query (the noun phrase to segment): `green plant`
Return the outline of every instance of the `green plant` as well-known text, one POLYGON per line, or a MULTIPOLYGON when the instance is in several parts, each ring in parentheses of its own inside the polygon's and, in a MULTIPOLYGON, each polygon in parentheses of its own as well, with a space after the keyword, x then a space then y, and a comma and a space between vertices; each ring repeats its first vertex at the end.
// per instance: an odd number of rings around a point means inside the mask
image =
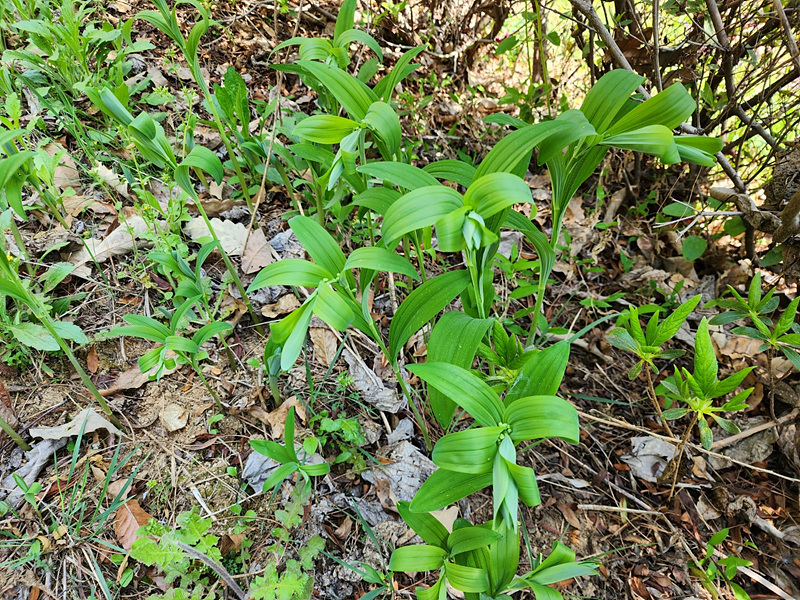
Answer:
MULTIPOLYGON (((709 416, 721 427, 732 434, 739 433, 739 428, 732 422, 718 415, 717 413, 743 410, 747 408, 745 401, 752 392, 753 388, 743 390, 719 407, 714 406, 714 400, 726 396, 737 388, 754 367, 748 367, 740 370, 722 380, 718 379, 718 364, 708 329, 708 321, 704 318, 699 325, 695 340, 694 370, 690 372, 685 368, 675 368, 674 375, 660 383, 667 391, 667 397, 671 400, 686 403, 688 407, 671 408, 663 412, 662 417, 668 420, 678 419, 688 414, 692 415, 687 431, 691 430, 696 422, 699 430, 701 442, 704 448, 710 449, 713 442, 713 434, 706 420, 709 416)), ((679 449, 681 450, 688 434, 685 434, 679 449)))
POLYGON ((750 600, 750 597, 742 587, 732 581, 738 571, 739 567, 747 567, 752 566, 752 562, 735 556, 715 559, 714 555, 716 548, 722 545, 729 533, 729 528, 724 528, 713 535, 707 542, 705 555, 696 562, 692 560, 688 565, 691 572, 699 578, 702 585, 711 595, 714 600, 720 597, 720 591, 717 585, 718 580, 724 581, 733 593, 735 600, 750 600))
POLYGON ((268 440, 251 440, 250 445, 257 452, 271 458, 280 464, 264 483, 263 490, 267 491, 277 487, 288 477, 297 472, 304 480, 306 493, 311 490, 311 477, 324 475, 330 472, 330 466, 326 461, 314 464, 305 461, 318 449, 319 441, 314 437, 306 438, 301 446, 305 456, 303 461, 298 456, 294 441, 295 429, 295 417, 294 406, 288 412, 284 428, 284 441, 282 445, 276 442, 268 440))
POLYGON ((731 331, 738 335, 745 335, 762 343, 757 352, 767 351, 768 371, 771 379, 769 412, 773 421, 777 421, 774 406, 774 375, 772 369, 772 363, 775 353, 779 351, 787 358, 796 369, 800 370, 800 328, 795 322, 800 298, 795 298, 780 314, 775 323, 769 316, 779 307, 779 299, 774 296, 774 288, 762 295, 761 277, 757 272, 751 281, 746 300, 730 285, 729 290, 734 299, 718 299, 710 302, 708 306, 721 306, 725 311, 711 318, 710 324, 724 324, 743 319, 749 319, 755 327, 743 326, 736 327, 731 331))
POLYGON ((11 298, 21 306, 25 307, 53 339, 64 353, 86 387, 97 401, 108 416, 110 421, 118 427, 122 426, 112 412, 106 401, 79 362, 67 342, 67 337, 83 342, 88 340, 80 329, 73 324, 65 323, 53 319, 49 309, 42 297, 32 292, 23 280, 5 250, 0 250, 0 296, 6 296, 11 298))
MULTIPOLYGON (((553 232, 547 244, 552 251, 558 244, 562 229, 564 213, 571 198, 601 162, 609 148, 614 147, 653 154, 666 164, 685 161, 707 166, 714 166, 713 154, 721 149, 722 141, 712 138, 689 136, 674 137, 671 130, 679 125, 694 112, 696 105, 690 94, 678 83, 640 104, 629 98, 645 79, 626 70, 615 70, 603 75, 588 92, 580 110, 566 110, 554 120, 527 125, 522 121, 506 115, 494 115, 486 121, 517 126, 518 130, 504 137, 490 152, 478 168, 476 178, 491 172, 509 172, 522 175, 527 167, 531 151, 538 146, 538 164, 547 166, 553 190, 552 207, 553 232)), ((532 324, 528 344, 532 344, 539 325, 544 288, 552 266, 547 250, 541 242, 542 233, 538 232, 539 243, 534 244, 542 261, 534 320, 532 324)))
POLYGON ((98 479, 99 469, 92 460, 85 460, 96 453, 88 444, 84 444, 85 421, 72 445, 71 455, 66 468, 56 458, 55 483, 55 492, 49 484, 46 490, 37 480, 29 485, 15 473, 14 479, 36 516, 37 528, 29 529, 33 534, 15 534, 4 532, 9 538, 0 542, 0 548, 9 549, 13 552, 1 566, 13 568, 29 563, 49 569, 52 557, 42 553, 42 546, 37 530, 41 529, 57 537, 65 536, 72 541, 70 545, 54 549, 66 552, 92 544, 101 544, 116 550, 116 545, 104 539, 117 511, 125 502, 127 492, 143 463, 134 467, 128 476, 124 477, 124 485, 113 495, 108 492, 112 481, 119 479, 122 471, 132 459, 135 451, 123 456, 121 446, 117 445, 107 462, 106 472, 98 479))
POLYGON ((618 325, 607 334, 607 340, 614 347, 633 353, 639 360, 629 372, 629 379, 633 380, 644 370, 647 380, 649 397, 660 420, 662 415, 661 407, 656 396, 652 374, 658 375, 660 369, 655 365, 654 360, 671 360, 681 356, 686 352, 678 349, 665 349, 661 347, 672 339, 702 298, 698 295, 685 302, 667 316, 663 321, 659 322, 660 309, 654 311, 645 329, 642 329, 637 308, 632 306, 626 315, 621 316, 618 320, 618 325))
POLYGON ((159 378, 165 368, 171 369, 178 365, 189 364, 198 375, 220 409, 223 409, 222 403, 200 368, 199 362, 207 358, 209 353, 201 348, 206 342, 216 335, 221 336, 222 332, 233 329, 228 323, 211 321, 195 332, 191 339, 181 336, 180 331, 183 327, 182 320, 200 298, 194 297, 184 301, 170 316, 169 324, 165 325, 153 318, 142 315, 124 315, 124 319, 129 325, 116 327, 109 332, 109 336, 134 336, 162 344, 149 351, 138 359, 138 364, 142 373, 148 373, 155 367, 156 371, 152 378, 159 378), (173 352, 175 356, 169 356, 168 351, 173 352))

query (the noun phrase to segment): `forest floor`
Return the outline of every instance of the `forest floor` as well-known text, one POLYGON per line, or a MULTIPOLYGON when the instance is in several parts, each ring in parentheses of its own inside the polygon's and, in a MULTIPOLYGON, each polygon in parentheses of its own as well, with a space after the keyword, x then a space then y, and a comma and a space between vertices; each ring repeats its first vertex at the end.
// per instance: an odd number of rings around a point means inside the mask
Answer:
MULTIPOLYGON (((392 388, 391 372, 371 343, 355 334, 343 335, 314 320, 305 357, 280 381, 284 403, 275 405, 261 369, 231 369, 222 350, 203 365, 227 409, 221 411, 191 369, 183 366, 152 382, 140 374, 136 359, 152 346, 140 340, 102 338, 126 313, 152 314, 168 283, 155 272, 142 270, 142 256, 131 244, 111 256, 90 278, 71 276, 62 284, 73 294, 86 293, 73 317, 93 341, 77 355, 124 424, 125 433, 102 437, 103 426, 85 435, 93 441, 75 453, 57 439, 41 450, 49 457, 35 479, 42 486, 38 499, 68 514, 75 489, 102 507, 100 483, 113 468, 115 481, 132 479, 126 497, 137 501, 83 540, 68 528, 52 530, 29 503, 0 517, 0 530, 10 539, 39 540, 38 557, 17 568, 0 567, 0 592, 10 599, 99 597, 104 588, 120 598, 145 598, 170 586, 145 564, 113 564, 108 545, 126 544, 128 521, 152 518, 173 528, 182 512, 195 508, 231 553, 241 552, 241 539, 249 540, 250 574, 294 556, 317 535, 326 543, 313 565, 315 599, 359 598, 373 587, 342 563, 366 563, 381 571, 392 549, 413 536, 397 515, 396 501, 409 500, 434 467, 409 409, 374 404, 392 388), (350 456, 314 484, 310 502, 298 504, 287 483, 275 497, 260 492, 266 466, 255 462, 249 439, 281 439, 288 407, 295 407, 301 430, 327 434, 329 443, 350 456), (291 531, 282 548, 276 551, 276 527, 291 531), (133 584, 118 587, 124 568, 132 568, 133 584), (122 468, 112 464, 115 450, 131 457, 122 468), (237 506, 256 515, 246 523, 230 508, 237 506)), ((751 267, 739 237, 716 235, 701 258, 686 260, 676 231, 654 228, 657 210, 712 184, 691 169, 646 167, 635 175, 631 157, 613 152, 571 203, 565 219, 566 235, 545 300, 547 319, 573 332, 608 316, 574 343, 561 393, 580 410, 582 443, 573 446, 554 439, 528 449, 520 460, 536 469, 543 503, 522 512, 528 550, 546 555, 557 538, 583 558, 600 557, 600 576, 566 582, 559 591, 572 597, 642 599, 712 597, 688 565, 704 558, 710 537, 727 527, 731 534, 713 553, 717 561, 731 554, 751 562, 735 579, 754 598, 800 598, 800 451, 798 373, 777 359, 770 362, 753 341, 731 333, 729 325, 716 327, 712 334, 723 375, 756 364, 744 385, 755 388, 746 411, 735 419, 743 433, 733 436, 717 430, 711 452, 702 449, 694 431, 677 475, 663 474, 674 453, 675 439, 654 416, 644 377, 628 379, 635 360, 605 341, 615 315, 629 306, 654 303, 673 308, 698 292, 708 302, 732 286, 743 290, 751 267), (779 426, 768 425, 770 386, 774 388, 779 426)), ((497 130, 482 123, 483 116, 504 109, 491 97, 518 77, 485 60, 470 68, 470 80, 483 82, 483 95, 462 76, 438 87, 453 62, 423 53, 418 77, 401 94, 405 134, 418 141, 418 164, 464 154, 479 160, 497 138, 497 130)), ((213 15, 226 34, 204 40, 200 61, 216 81, 230 64, 243 74, 253 99, 268 101, 277 81, 268 56, 277 39, 330 35, 336 6, 306 12, 300 21, 282 15, 277 32, 270 6, 219 4, 213 15)), ((31 428, 60 427, 93 402, 65 358, 37 355, 24 369, 0 365, 0 399, 27 433, 31 428)), ((242 256, 242 276, 246 286, 255 274, 248 264, 303 254, 280 215, 291 208, 284 190, 277 185, 268 190, 255 221, 267 245, 242 256)), ((141 22, 138 34, 157 45, 142 55, 146 74, 179 97, 184 72, 174 63, 167 38, 141 22)), ((236 297, 226 296, 227 321, 235 325, 233 352, 239 365, 262 360, 265 343, 236 297)), ((120 194, 72 217, 73 226, 111 232, 120 225, 115 199, 126 205, 124 183, 118 181, 120 194)), ((209 216, 247 225, 250 217, 224 188, 207 198, 209 216)), ((550 188, 546 172, 532 167, 526 178, 536 199, 538 225, 548 228, 550 188)), ((312 112, 315 96, 293 76, 284 74, 280 93, 296 111, 312 112)), ((47 250, 70 236, 33 219, 23 230, 27 242, 47 250)), ((255 297, 256 309, 272 320, 298 306, 294 295, 255 297)), ((0 482, 27 461, 7 437, 0 437, 0 482)), ((491 514, 491 496, 478 494, 459 504, 461 516, 491 514)), ((387 289, 375 293, 373 312, 388 324, 393 306, 387 289)), ((696 311, 674 345, 687 349, 700 318, 719 310, 696 311)), ((773 271, 761 271, 785 304, 796 292, 773 271)), ((514 271, 500 272, 494 285, 508 312, 520 307, 505 300, 514 271)), ((217 286, 225 272, 221 261, 212 256, 204 272, 217 286)), ((420 333, 405 348, 418 361, 426 355, 426 339, 420 333)), ((30 549, 19 543, 0 550, 0 560, 14 561, 30 549)), ((110 12, 125 20, 144 7, 115 2, 110 12)), ((395 587, 405 595, 426 580, 399 576, 395 587)), ((84 197, 94 193, 89 182, 61 172, 84 197)), ((522 260, 537 258, 518 236, 503 239, 518 246, 522 260)), ((75 160, 81 161, 78 147, 63 140, 75 160)), ((431 419, 434 440, 444 434, 431 419)))

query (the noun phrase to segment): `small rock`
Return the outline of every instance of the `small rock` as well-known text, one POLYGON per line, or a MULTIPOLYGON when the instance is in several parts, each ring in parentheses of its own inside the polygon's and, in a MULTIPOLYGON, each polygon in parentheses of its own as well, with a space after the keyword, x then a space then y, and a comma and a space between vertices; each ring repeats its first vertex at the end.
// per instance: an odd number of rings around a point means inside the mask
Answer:
POLYGON ((163 425, 170 433, 181 429, 187 425, 188 419, 188 411, 183 407, 177 404, 171 403, 164 407, 160 414, 160 419, 163 425))

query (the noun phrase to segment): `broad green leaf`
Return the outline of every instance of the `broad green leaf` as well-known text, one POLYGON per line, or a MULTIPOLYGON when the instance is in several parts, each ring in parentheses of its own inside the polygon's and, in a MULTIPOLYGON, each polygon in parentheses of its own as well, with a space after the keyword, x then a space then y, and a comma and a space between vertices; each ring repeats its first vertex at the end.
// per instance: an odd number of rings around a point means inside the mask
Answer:
POLYGON ((710 450, 713 443, 713 433, 707 423, 704 416, 698 419, 697 423, 700 434, 701 444, 706 450, 710 450))
POLYGON ((267 492, 281 483, 288 477, 294 473, 299 469, 299 464, 294 462, 288 462, 277 467, 269 476, 264 483, 262 489, 263 492, 267 492))
POLYGON ((385 162, 377 161, 358 166, 357 171, 378 179, 391 182, 407 190, 413 190, 423 187, 440 185, 437 179, 422 169, 405 163, 395 162, 385 162))
POLYGON ((525 440, 530 440, 553 437, 558 437, 576 445, 579 441, 579 423, 576 409, 569 402, 554 396, 534 396, 516 400, 505 409, 504 421, 511 426, 511 437, 515 443, 525 440))
POLYGON ((382 236, 388 248, 394 247, 401 238, 408 233, 435 224, 439 219, 463 206, 463 199, 459 193, 449 188, 443 186, 437 182, 436 185, 419 188, 407 193, 392 204, 384 217, 382 229, 382 236))
POLYGON ((467 188, 473 180, 476 169, 471 165, 461 160, 445 159, 427 164, 422 170, 438 179, 454 182, 467 188))
POLYGON ((378 57, 380 61, 383 61, 383 54, 379 43, 370 35, 363 31, 355 29, 350 29, 344 32, 337 38, 335 38, 335 43, 339 46, 347 49, 350 44, 354 42, 361 42, 370 48, 378 57))
POLYGON ((510 35, 502 40, 497 46, 495 51, 495 55, 498 56, 504 54, 517 45, 518 39, 516 35, 510 35))
POLYGON ((673 420, 681 418, 689 412, 689 408, 672 408, 662 412, 662 418, 666 420, 673 420))
POLYGON ((491 389, 487 383, 469 371, 456 365, 444 362, 438 363, 429 362, 407 366, 408 370, 422 379, 468 411, 478 424, 488 427, 499 425, 503 416, 503 406, 495 392, 491 389))
POLYGON ((681 250, 684 258, 688 261, 693 261, 701 257, 707 248, 707 242, 705 238, 697 235, 689 235, 684 238, 682 243, 681 250))
POLYGON ((695 338, 694 376, 698 384, 703 392, 711 392, 717 380, 718 372, 718 364, 709 333, 707 320, 704 316, 699 326, 695 338))
POLYGON ((448 530, 435 517, 427 513, 413 512, 410 510, 408 502, 401 501, 397 503, 397 507, 398 511, 405 522, 409 526, 418 534, 423 541, 432 546, 436 546, 445 549, 448 537, 448 530))
MULTIPOLYGON (((428 344, 428 361, 432 363, 437 362, 448 362, 464 369, 469 369, 472 365, 478 346, 493 322, 493 319, 480 319, 474 318, 460 311, 451 311, 444 314, 437 322, 432 331, 428 344)), ((441 426, 446 429, 450 426, 456 405, 453 401, 435 387, 429 387, 428 394, 431 407, 435 417, 441 426)))
POLYGON ((606 338, 610 345, 617 348, 634 353, 638 353, 639 346, 627 330, 617 327, 612 330, 607 334, 606 338))
POLYGON ((44 277, 43 288, 43 292, 47 293, 51 291, 60 283, 76 268, 73 264, 65 262, 57 262, 49 268, 44 277))
POLYGON ((228 323, 222 322, 211 322, 200 328, 192 337, 192 341, 198 348, 203 346, 206 342, 214 336, 224 331, 231 330, 232 326, 228 323))
POLYGON ((344 268, 346 259, 339 245, 327 231, 314 219, 304 216, 296 216, 289 220, 290 227, 313 261, 334 276, 339 274, 344 268))
POLYGON ((56 340, 43 326, 33 323, 20 323, 16 325, 3 325, 3 328, 11 334, 17 341, 25 346, 41 351, 54 352, 59 350, 60 346, 56 340))
POLYGON ((202 146, 195 146, 175 170, 175 181, 186 193, 195 198, 197 195, 191 182, 190 173, 190 169, 198 169, 210 175, 217 184, 221 183, 224 175, 223 167, 219 158, 210 150, 202 146))
POLYGON ((596 82, 588 92, 580 109, 599 134, 603 134, 612 124, 634 91, 644 82, 645 78, 624 69, 616 69, 605 74, 596 82))
POLYGON ((715 154, 721 151, 723 144, 721 139, 702 136, 681 136, 673 138, 680 160, 696 164, 703 166, 712 167, 716 164, 715 154))
POLYGON ((490 472, 497 449, 498 438, 505 429, 504 427, 481 427, 446 435, 437 442, 432 453, 432 461, 441 468, 456 472, 478 474, 490 472))
POLYGON ((417 65, 410 65, 410 61, 427 47, 423 45, 411 49, 402 54, 390 72, 375 86, 374 91, 383 101, 389 102, 394 91, 398 84, 407 76, 417 68, 417 65))
POLYGON ((487 572, 483 570, 454 563, 445 562, 445 572, 448 582, 456 589, 466 592, 483 592, 489 589, 489 577, 487 572))
POLYGON ((423 545, 411 545, 395 549, 391 556, 388 567, 390 571, 410 572, 429 571, 441 568, 447 556, 447 552, 441 548, 435 546, 423 545))
POLYGON ((572 124, 570 128, 548 137, 539 144, 538 157, 537 161, 540 166, 551 160, 556 155, 562 153, 565 148, 576 142, 585 138, 589 138, 593 139, 598 133, 587 119, 584 113, 580 110, 570 109, 560 114, 556 120, 572 124))
POLYGON ((287 371, 293 366, 302 351, 316 298, 312 296, 302 306, 291 313, 278 322, 270 324, 271 338, 274 342, 282 347, 280 363, 282 370, 287 371))
POLYGON ((487 218, 515 204, 531 203, 532 199, 530 189, 523 179, 509 173, 491 173, 475 179, 465 193, 463 199, 464 203, 474 208, 482 217, 487 218))
POLYGON ((395 201, 401 197, 401 193, 394 189, 383 187, 373 187, 367 189, 356 196, 353 200, 353 204, 357 206, 362 206, 381 215, 385 215, 389 208, 395 201))
POLYGON ((325 86, 353 119, 359 122, 363 120, 371 104, 380 98, 362 82, 340 69, 311 61, 300 61, 295 64, 308 72, 325 86))
POLYGON ((608 130, 605 135, 609 137, 655 125, 659 125, 671 130, 677 127, 689 118, 696 108, 696 102, 680 83, 676 83, 644 102, 639 104, 615 122, 608 130))
POLYGON ((323 283, 318 289, 316 293, 316 300, 313 312, 323 321, 332 327, 340 331, 344 331, 352 323, 356 316, 350 304, 336 291, 327 283, 323 283))
POLYGON ((424 513, 439 510, 491 485, 493 480, 491 472, 476 474, 455 472, 444 469, 437 469, 423 484, 413 499, 409 508, 414 512, 424 513))
POLYGON ((520 501, 531 507, 541 505, 541 499, 535 474, 532 468, 519 465, 513 462, 507 461, 506 465, 515 483, 520 501))
POLYGON ((672 142, 672 133, 669 129, 661 125, 650 125, 634 130, 628 131, 624 131, 615 135, 604 137, 600 144, 604 146, 608 146, 638 151, 660 156, 666 153, 669 149, 672 142))
POLYGON ((676 309, 670 313, 668 317, 661 322, 658 326, 656 336, 651 339, 652 345, 656 346, 660 346, 673 337, 678 331, 688 316, 695 308, 702 298, 698 294, 682 304, 676 309))
MULTIPOLYGON (((468 206, 462 206, 444 215, 435 222, 437 242, 440 252, 459 252, 466 248, 465 227, 469 214, 474 211, 468 206)), ((476 242, 471 237, 471 243, 481 247, 480 241, 476 242)))
POLYGON ((776 337, 780 337, 789 330, 792 324, 794 324, 800 298, 795 298, 783 312, 777 322, 774 329, 774 334, 776 337))
POLYGON ((501 139, 487 155, 478 167, 475 174, 475 178, 479 178, 490 173, 500 172, 513 173, 520 175, 519 170, 524 176, 524 171, 527 167, 533 148, 548 136, 556 134, 571 127, 570 123, 555 121, 542 122, 527 126, 511 133, 501 139), (519 169, 521 164, 523 169, 519 169))
POLYGON ((400 147, 402 140, 402 129, 397 115, 391 107, 385 102, 379 101, 371 104, 363 121, 385 144, 390 155, 393 156, 400 147))
POLYGON ((343 269, 354 269, 358 268, 371 270, 404 274, 415 280, 419 280, 419 276, 417 272, 405 257, 399 255, 385 248, 378 246, 370 246, 356 249, 348 256, 343 269))
POLYGON ((447 596, 446 579, 443 577, 439 577, 435 584, 428 588, 416 587, 415 590, 417 600, 447 600, 447 596))
POLYGON ((197 345, 192 341, 186 338, 176 335, 171 335, 164 339, 164 343, 167 348, 174 351, 186 353, 191 355, 197 353, 198 349, 197 345))
POLYGON ((525 362, 505 397, 504 401, 507 406, 520 398, 532 396, 552 396, 557 393, 565 373, 569 358, 570 344, 564 340, 538 352, 525 362))
POLYGON ((410 337, 432 319, 466 288, 470 281, 468 273, 465 269, 447 272, 430 279, 415 289, 402 303, 395 314, 390 325, 389 340, 390 360, 394 360, 410 337))
POLYGON ((496 532, 479 527, 467 527, 455 530, 447 536, 446 544, 452 556, 474 550, 488 545, 502 538, 502 536, 496 532))
POLYGON ((337 144, 341 142, 343 138, 355 130, 359 128, 359 124, 349 119, 333 115, 313 115, 299 122, 294 129, 293 134, 306 141, 323 144, 337 144))
POLYGON ((302 259, 284 259, 264 267, 256 276, 248 288, 248 293, 269 286, 277 285, 311 287, 317 287, 321 281, 334 278, 333 274, 321 266, 302 259))
POLYGON ((73 341, 80 344, 85 344, 89 342, 89 340, 79 326, 74 323, 54 320, 50 322, 50 325, 58 336, 59 336, 63 339, 73 341))
POLYGON ((342 36, 346 33, 353 30, 355 20, 354 20, 356 5, 356 0, 344 0, 339 7, 334 29, 334 43, 342 44, 342 36))
POLYGON ((526 217, 520 213, 513 210, 508 213, 504 225, 506 227, 512 228, 523 233, 528 241, 535 247, 542 265, 542 273, 541 277, 547 278, 552 270, 555 262, 555 253, 544 233, 540 230, 526 217))

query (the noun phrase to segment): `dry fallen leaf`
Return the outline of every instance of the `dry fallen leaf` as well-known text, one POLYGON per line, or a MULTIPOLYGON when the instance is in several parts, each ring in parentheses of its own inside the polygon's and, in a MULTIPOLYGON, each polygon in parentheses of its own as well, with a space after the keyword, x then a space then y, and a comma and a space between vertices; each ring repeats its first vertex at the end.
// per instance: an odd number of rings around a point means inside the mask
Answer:
POLYGON ((306 414, 305 407, 295 396, 291 396, 282 403, 278 408, 273 411, 268 413, 259 406, 252 407, 249 411, 253 416, 270 426, 273 439, 278 439, 283 437, 286 418, 290 408, 294 406, 296 417, 300 422, 304 423, 306 419, 306 414))
POLYGON ((106 184, 115 192, 128 199, 129 195, 128 186, 127 182, 111 169, 102 164, 98 164, 93 170, 99 180, 106 184))
POLYGON ((58 440, 79 435, 82 428, 84 435, 100 430, 105 430, 112 434, 123 435, 117 428, 89 407, 79 413, 69 422, 62 425, 53 427, 31 428, 30 431, 31 436, 45 439, 58 440))
MULTIPOLYGON (((13 407, 10 396, 1 379, 0 381, 0 416, 10 427, 15 428, 18 424, 18 420, 13 410, 13 407)), ((0 439, 6 438, 6 434, 0 430, 0 439)))
POLYGON ((98 369, 99 363, 99 359, 97 351, 94 345, 89 349, 87 356, 87 367, 92 374, 96 373, 98 369))
POLYGON ((246 274, 254 273, 269 264, 273 262, 273 251, 265 235, 261 229, 257 228, 251 232, 243 252, 241 263, 242 270, 246 274))
POLYGON ((133 543, 139 537, 136 533, 140 527, 146 525, 153 516, 146 512, 139 504, 137 500, 131 499, 118 509, 115 518, 114 529, 117 539, 122 547, 127 551, 131 551, 133 543))
MULTIPOLYGON (((150 381, 149 375, 156 373, 157 366, 152 369, 149 373, 142 373, 138 365, 128 369, 119 375, 114 383, 108 388, 100 391, 101 395, 106 396, 112 395, 119 392, 133 389, 137 389, 150 381)), ((176 368, 162 370, 162 376, 175 372, 176 368)), ((169 358, 175 355, 171 351, 167 351, 166 357, 169 358)))
MULTIPOLYGON (((222 220, 218 218, 212 218, 210 222, 215 234, 219 240, 222 247, 229 256, 241 256, 244 250, 247 237, 247 229, 243 224, 228 220, 222 220)), ((208 228, 202 219, 196 218, 188 222, 184 227, 184 232, 194 241, 200 243, 206 243, 212 239, 208 228)))
POLYGON ((92 261, 92 256, 99 264, 105 261, 110 257, 125 254, 135 247, 142 248, 151 243, 138 237, 149 230, 149 226, 139 215, 133 215, 112 232, 103 240, 89 239, 85 241, 86 246, 71 255, 68 260, 77 267, 72 274, 81 277, 88 277, 91 272, 87 263, 92 261))
POLYGON ((224 534, 220 540, 219 549, 222 556, 226 556, 232 552, 239 552, 241 545, 245 538, 245 534, 224 534))
POLYGON ((315 355, 318 360, 322 362, 325 366, 330 366, 335 356, 338 346, 338 340, 332 331, 325 327, 311 327, 309 330, 309 335, 312 341, 315 355))
POLYGON ((290 293, 283 296, 274 304, 263 306, 261 310, 262 315, 268 318, 274 318, 288 313, 300 307, 300 303, 296 296, 290 293))
MULTIPOLYGON (((56 187, 60 189, 62 192, 71 187, 75 191, 79 191, 80 187, 80 177, 74 161, 65 151, 59 159, 59 164, 55 167, 53 181, 56 187)), ((44 146, 44 150, 52 157, 55 157, 59 153, 65 150, 52 142, 44 146)))
MULTIPOLYGON (((107 488, 106 497, 109 502, 114 500, 122 491, 125 487, 128 482, 128 478, 120 478, 110 483, 107 488)), ((121 499, 124 500, 127 496, 130 487, 127 488, 121 499)))
POLYGON ((167 431, 172 432, 179 430, 186 426, 188 421, 188 411, 183 407, 175 403, 171 403, 164 407, 160 414, 160 419, 167 431))

